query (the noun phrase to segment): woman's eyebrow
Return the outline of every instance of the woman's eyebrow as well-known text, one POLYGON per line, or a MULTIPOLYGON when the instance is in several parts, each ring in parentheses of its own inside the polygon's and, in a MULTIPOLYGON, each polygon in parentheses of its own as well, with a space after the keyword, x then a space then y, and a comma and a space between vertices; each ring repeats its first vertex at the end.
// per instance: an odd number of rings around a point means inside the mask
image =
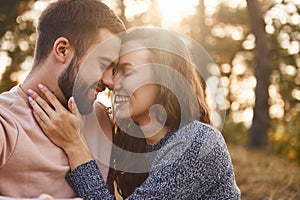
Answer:
POLYGON ((126 66, 130 66, 134 67, 136 66, 132 64, 127 62, 123 62, 125 63, 118 63, 117 67, 119 68, 120 67, 121 68, 126 66))
POLYGON ((97 61, 100 63, 106 62, 105 63, 107 66, 112 65, 116 65, 116 63, 109 57, 103 57, 101 56, 97 58, 97 61))

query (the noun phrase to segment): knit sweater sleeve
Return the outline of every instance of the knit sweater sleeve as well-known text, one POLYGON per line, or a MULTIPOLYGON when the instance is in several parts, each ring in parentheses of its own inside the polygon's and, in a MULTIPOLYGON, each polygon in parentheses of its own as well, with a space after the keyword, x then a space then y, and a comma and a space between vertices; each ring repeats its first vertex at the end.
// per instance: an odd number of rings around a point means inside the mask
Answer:
POLYGON ((67 174, 66 179, 74 190, 78 197, 80 197, 86 200, 107 199, 107 200, 111 199, 115 199, 113 195, 111 195, 109 191, 98 167, 95 160, 91 160, 91 161, 85 163, 79 166, 72 171, 67 174))

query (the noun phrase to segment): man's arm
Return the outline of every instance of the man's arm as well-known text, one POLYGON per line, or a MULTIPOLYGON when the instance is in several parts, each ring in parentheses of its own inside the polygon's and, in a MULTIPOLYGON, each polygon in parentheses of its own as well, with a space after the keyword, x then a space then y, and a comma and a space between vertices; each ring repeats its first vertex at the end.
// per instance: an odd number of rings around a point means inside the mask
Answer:
POLYGON ((1 122, 0 124, 0 166, 4 165, 3 164, 2 159, 2 154, 4 146, 4 132, 3 127, 1 122))
POLYGON ((0 167, 3 166, 11 154, 16 144, 18 134, 17 130, 18 130, 15 124, 12 119, 8 118, 9 117, 4 118, 0 112, 0 167))

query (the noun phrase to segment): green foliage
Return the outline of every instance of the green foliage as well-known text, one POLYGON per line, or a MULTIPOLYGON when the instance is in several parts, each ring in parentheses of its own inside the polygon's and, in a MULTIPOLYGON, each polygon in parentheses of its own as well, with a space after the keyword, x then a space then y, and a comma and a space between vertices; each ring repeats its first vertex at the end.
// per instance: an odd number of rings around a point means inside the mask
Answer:
POLYGON ((222 130, 222 134, 224 137, 226 142, 234 144, 242 145, 246 144, 246 143, 248 136, 248 130, 244 125, 243 123, 237 123, 232 121, 232 120, 229 119, 225 121, 224 126, 222 130))
POLYGON ((270 141, 269 145, 271 150, 279 154, 288 159, 293 160, 300 161, 300 129, 299 131, 300 123, 300 119, 299 121, 300 114, 297 113, 297 114, 284 123, 276 121, 273 121, 273 124, 272 129, 269 134, 270 141), (296 118, 299 120, 294 120, 296 118))

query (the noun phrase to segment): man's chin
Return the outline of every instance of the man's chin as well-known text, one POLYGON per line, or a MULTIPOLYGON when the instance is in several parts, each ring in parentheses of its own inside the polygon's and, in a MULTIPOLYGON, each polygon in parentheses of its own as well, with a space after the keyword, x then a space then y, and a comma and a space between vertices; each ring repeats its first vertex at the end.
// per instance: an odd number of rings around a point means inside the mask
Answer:
POLYGON ((75 101, 79 111, 81 115, 86 115, 90 114, 93 110, 93 107, 94 101, 92 102, 88 102, 84 101, 86 102, 80 101, 76 101, 76 97, 75 100, 75 101))

